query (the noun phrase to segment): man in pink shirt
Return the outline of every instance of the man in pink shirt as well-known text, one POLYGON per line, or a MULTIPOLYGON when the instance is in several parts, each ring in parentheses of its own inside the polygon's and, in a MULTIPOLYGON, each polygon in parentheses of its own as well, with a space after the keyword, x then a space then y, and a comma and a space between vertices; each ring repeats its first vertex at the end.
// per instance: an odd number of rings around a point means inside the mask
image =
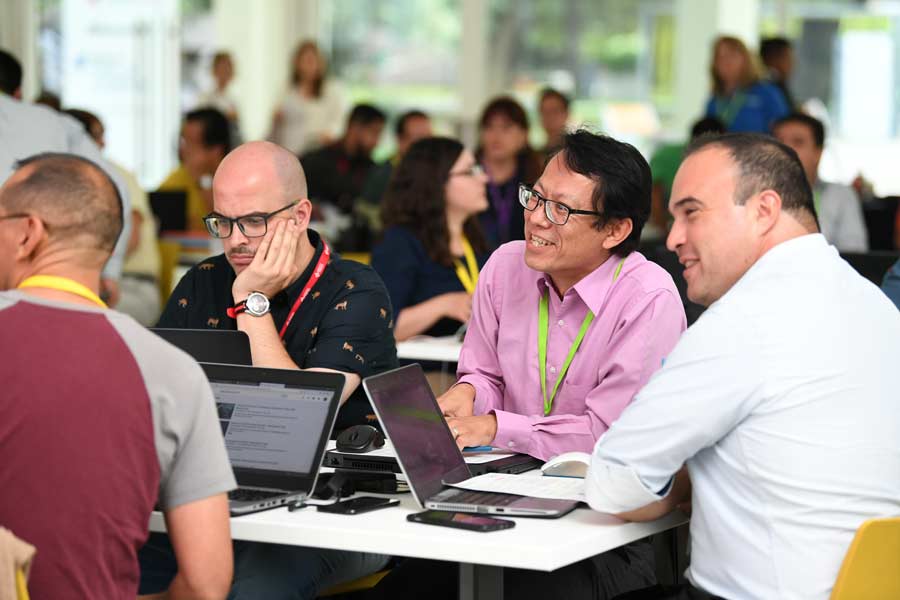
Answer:
MULTIPOLYGON (((550 161, 534 188, 520 187, 519 198, 525 212, 525 241, 513 241, 497 249, 481 271, 472 304, 472 315, 459 362, 459 382, 438 400, 460 447, 492 445, 546 459, 567 451, 589 452, 660 365, 687 326, 683 306, 670 275, 637 252, 641 230, 650 213, 651 181, 650 167, 634 147, 584 130, 564 135, 562 149, 550 161)), ((565 598, 569 600, 604 600, 655 582, 653 551, 648 541, 641 540, 549 573, 515 569, 504 569, 504 597, 525 600, 532 598, 565 598)), ((395 568, 377 587, 378 598, 418 598, 426 588, 432 600, 457 598, 457 570, 453 564, 412 559, 395 568)))
POLYGON ((438 400, 460 447, 493 445, 546 460, 567 451, 589 452, 664 360, 686 327, 685 311, 672 279, 664 270, 635 251, 650 210, 651 176, 648 164, 633 146, 583 130, 565 135, 562 150, 552 158, 533 189, 520 185, 519 199, 525 213, 525 240, 502 245, 491 257, 481 273, 473 299, 472 316, 458 365, 459 382, 438 400))

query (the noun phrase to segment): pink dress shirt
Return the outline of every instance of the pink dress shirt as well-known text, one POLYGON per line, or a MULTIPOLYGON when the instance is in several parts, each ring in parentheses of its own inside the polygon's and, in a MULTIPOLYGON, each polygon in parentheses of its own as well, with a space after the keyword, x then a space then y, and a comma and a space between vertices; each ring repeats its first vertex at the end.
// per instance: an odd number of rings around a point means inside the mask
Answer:
POLYGON ((658 369, 687 326, 683 305, 670 275, 635 251, 628 256, 617 280, 613 283, 614 272, 621 258, 615 255, 569 289, 561 300, 545 274, 527 267, 524 261, 525 242, 513 241, 498 248, 483 268, 473 299, 472 315, 458 364, 458 380, 476 388, 474 414, 496 414, 497 432, 493 445, 547 460, 565 451, 591 452, 597 440, 620 415, 638 391, 658 369), (537 347, 539 299, 549 288, 549 325, 547 355, 547 388, 550 395, 559 372, 589 308, 596 315, 583 340, 556 395, 550 415, 544 416, 537 347))

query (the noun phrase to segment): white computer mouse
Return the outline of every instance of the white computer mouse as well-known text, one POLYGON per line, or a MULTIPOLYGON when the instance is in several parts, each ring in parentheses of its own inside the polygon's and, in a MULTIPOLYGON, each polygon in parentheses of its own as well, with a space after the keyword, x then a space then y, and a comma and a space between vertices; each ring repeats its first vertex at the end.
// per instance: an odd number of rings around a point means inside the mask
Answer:
POLYGON ((541 468, 543 475, 548 476, 583 478, 586 476, 588 468, 590 464, 590 455, 583 452, 567 452, 559 455, 546 462, 541 468))

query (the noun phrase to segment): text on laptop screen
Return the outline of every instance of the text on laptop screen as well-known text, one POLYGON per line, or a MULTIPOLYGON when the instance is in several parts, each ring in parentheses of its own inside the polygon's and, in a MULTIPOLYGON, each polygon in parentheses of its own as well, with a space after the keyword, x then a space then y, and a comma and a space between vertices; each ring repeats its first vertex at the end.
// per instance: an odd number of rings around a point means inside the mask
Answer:
POLYGON ((228 454, 233 468, 259 469, 307 474, 312 470, 318 442, 327 419, 332 391, 323 389, 290 387, 282 384, 210 381, 228 454))
POLYGON ((456 483, 469 478, 470 474, 453 438, 446 425, 422 371, 416 366, 400 369, 372 378, 366 386, 372 400, 377 405, 379 414, 398 455, 409 482, 418 497, 423 500, 443 489, 442 482, 456 483))

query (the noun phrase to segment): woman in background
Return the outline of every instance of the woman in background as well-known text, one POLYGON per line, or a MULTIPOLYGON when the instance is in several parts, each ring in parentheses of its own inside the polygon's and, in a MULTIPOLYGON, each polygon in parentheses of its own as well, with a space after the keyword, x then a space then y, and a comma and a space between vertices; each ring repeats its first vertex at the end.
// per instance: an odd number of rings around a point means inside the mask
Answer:
POLYGON ((528 144, 529 122, 524 108, 512 97, 498 97, 491 101, 482 112, 479 125, 480 135, 480 146, 476 155, 488 176, 487 193, 490 208, 479 217, 490 244, 497 246, 512 240, 524 239, 524 213, 518 202, 518 184, 533 185, 540 176, 543 166, 540 156, 528 144))
POLYGON ((336 140, 341 128, 344 110, 343 98, 336 83, 326 78, 326 63, 315 42, 307 40, 301 43, 294 53, 291 64, 291 88, 285 93, 274 116, 270 139, 299 155, 336 140))
POLYGON ((419 334, 438 336, 454 334, 470 317, 471 299, 480 269, 488 257, 487 246, 476 216, 487 208, 485 193, 486 178, 472 155, 458 141, 446 138, 432 137, 415 142, 406 153, 391 178, 382 205, 383 239, 373 250, 372 265, 385 282, 392 304, 395 317, 394 332, 396 340, 402 341, 419 334))
POLYGON ((772 122, 789 113, 790 109, 781 91, 771 83, 760 80, 757 69, 748 50, 742 41, 737 38, 729 36, 721 36, 714 42, 711 72, 713 83, 713 94, 707 103, 705 116, 718 118, 729 132, 753 132, 769 134, 772 122))

